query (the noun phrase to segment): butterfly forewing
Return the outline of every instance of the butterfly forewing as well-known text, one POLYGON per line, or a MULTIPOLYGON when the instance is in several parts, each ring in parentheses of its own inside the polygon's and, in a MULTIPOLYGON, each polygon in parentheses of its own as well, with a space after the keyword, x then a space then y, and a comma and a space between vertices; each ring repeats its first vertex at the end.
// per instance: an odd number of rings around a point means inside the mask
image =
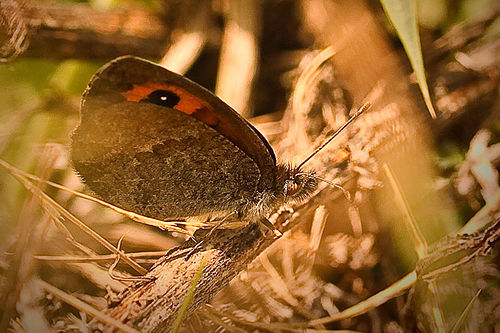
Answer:
POLYGON ((275 162, 274 153, 265 139, 257 135, 247 122, 211 93, 185 78, 146 61, 132 57, 122 57, 110 63, 94 76, 84 95, 81 111, 81 121, 72 138, 72 158, 75 168, 92 190, 103 199, 122 208, 153 217, 163 219, 214 213, 218 211, 233 211, 253 200, 258 200, 258 193, 273 186, 275 179, 275 162))

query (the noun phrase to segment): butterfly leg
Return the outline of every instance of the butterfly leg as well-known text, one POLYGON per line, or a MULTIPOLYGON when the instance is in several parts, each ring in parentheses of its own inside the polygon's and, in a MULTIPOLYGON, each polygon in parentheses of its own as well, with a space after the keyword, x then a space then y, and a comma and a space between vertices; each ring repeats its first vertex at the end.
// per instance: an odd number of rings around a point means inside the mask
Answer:
POLYGON ((186 259, 187 260, 194 254, 200 250, 201 250, 201 247, 205 240, 210 238, 214 231, 226 222, 230 217, 234 216, 238 216, 240 214, 236 211, 233 211, 220 220, 216 225, 212 227, 208 233, 204 236, 202 240, 196 242, 196 239, 195 241, 196 243, 190 252, 187 254, 186 259))
POLYGON ((259 225, 263 226, 267 229, 272 231, 274 233, 275 237, 275 238, 279 238, 283 235, 282 234, 267 218, 263 217, 258 220, 259 225))
POLYGON ((205 237, 207 239, 213 234, 214 230, 215 230, 224 224, 230 217, 235 216, 239 216, 239 212, 235 211, 233 211, 227 215, 221 220, 213 227, 211 229, 205 237))

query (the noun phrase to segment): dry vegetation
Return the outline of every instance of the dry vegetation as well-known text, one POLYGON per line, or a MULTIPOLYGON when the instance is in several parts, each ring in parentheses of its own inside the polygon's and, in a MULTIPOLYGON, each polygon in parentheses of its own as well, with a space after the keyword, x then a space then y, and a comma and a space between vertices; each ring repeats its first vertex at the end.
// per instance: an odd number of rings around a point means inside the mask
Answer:
POLYGON ((379 3, 359 0, 246 0, 117 2, 116 7, 103 9, 107 1, 88 3, 0 0, 0 53, 6 63, 0 66, 0 251, 0 332, 100 331, 151 332, 332 332, 336 330, 368 332, 499 332, 500 300, 497 241, 500 234, 500 198, 499 177, 500 153, 498 4, 470 10, 470 2, 420 1, 422 49, 437 119, 430 119, 404 53, 379 3), (187 256, 194 245, 185 232, 201 237, 207 232, 188 225, 163 225, 169 232, 150 225, 162 223, 119 210, 82 193, 89 193, 72 170, 67 148, 71 131, 77 123, 80 94, 91 75, 102 63, 125 53, 153 59, 211 89, 256 124, 274 146, 279 159, 297 164, 347 119, 350 111, 369 101, 373 107, 309 164, 324 178, 343 186, 344 191, 325 185, 307 202, 278 211, 270 218, 285 235, 277 240, 254 225, 214 231, 199 252, 187 256))

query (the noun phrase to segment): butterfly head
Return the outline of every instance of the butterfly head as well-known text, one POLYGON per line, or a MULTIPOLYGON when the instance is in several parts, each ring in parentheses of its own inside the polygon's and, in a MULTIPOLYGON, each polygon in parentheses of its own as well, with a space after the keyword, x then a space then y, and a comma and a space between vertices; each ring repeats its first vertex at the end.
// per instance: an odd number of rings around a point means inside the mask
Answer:
POLYGON ((278 177, 278 181, 277 183, 280 188, 279 190, 283 197, 283 202, 299 202, 311 196, 318 185, 318 181, 314 176, 314 172, 303 171, 298 168, 296 168, 286 165, 279 168, 278 177))

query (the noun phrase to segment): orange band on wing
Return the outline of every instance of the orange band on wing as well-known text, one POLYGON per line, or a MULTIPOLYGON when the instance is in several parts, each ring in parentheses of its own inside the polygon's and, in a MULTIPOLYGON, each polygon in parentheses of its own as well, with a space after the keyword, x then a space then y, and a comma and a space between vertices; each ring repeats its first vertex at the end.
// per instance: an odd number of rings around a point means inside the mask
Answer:
POLYGON ((142 85, 136 85, 131 89, 121 94, 127 99, 125 100, 132 102, 138 102, 144 99, 147 99, 151 93, 157 90, 164 90, 174 92, 179 98, 179 102, 173 108, 177 110, 190 115, 210 126, 218 125, 219 119, 213 109, 209 104, 185 90, 177 86, 152 82, 148 82, 142 85))

